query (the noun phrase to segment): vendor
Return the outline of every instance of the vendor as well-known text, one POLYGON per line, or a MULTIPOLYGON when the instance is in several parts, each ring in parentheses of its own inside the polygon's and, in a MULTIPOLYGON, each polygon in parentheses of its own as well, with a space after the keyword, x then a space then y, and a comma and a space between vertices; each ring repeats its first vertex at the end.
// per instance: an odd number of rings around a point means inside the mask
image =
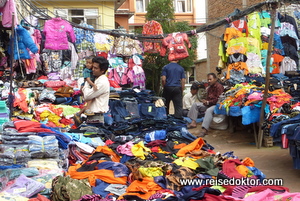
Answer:
MULTIPOLYGON (((107 60, 103 57, 96 57, 92 59, 93 66, 92 69, 93 74, 95 78, 94 84, 95 84, 97 88, 96 92, 93 88, 91 88, 89 83, 87 82, 86 81, 82 89, 85 102, 91 100, 90 107, 89 109, 96 115, 97 114, 103 114, 107 112, 109 108, 108 103, 109 103, 109 99, 110 85, 107 77, 105 74, 108 68, 109 64, 107 60)), ((80 116, 76 115, 74 117, 77 125, 81 123, 80 116)))
POLYGON ((218 82, 218 79, 215 73, 208 73, 207 76, 208 85, 209 85, 206 89, 206 99, 201 99, 200 102, 194 102, 192 106, 187 115, 192 121, 188 126, 188 128, 196 128, 197 126, 197 122, 196 122, 199 112, 204 111, 205 111, 204 119, 202 125, 202 129, 199 134, 198 137, 203 137, 208 134, 208 130, 211 122, 213 118, 213 115, 214 109, 219 97, 223 92, 224 91, 224 87, 218 82))

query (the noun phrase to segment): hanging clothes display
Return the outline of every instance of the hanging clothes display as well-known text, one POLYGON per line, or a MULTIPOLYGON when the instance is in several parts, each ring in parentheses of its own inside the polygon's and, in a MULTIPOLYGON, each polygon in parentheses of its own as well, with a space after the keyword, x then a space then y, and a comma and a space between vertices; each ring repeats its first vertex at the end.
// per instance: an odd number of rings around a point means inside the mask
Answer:
POLYGON ((141 44, 138 40, 134 40, 126 36, 121 36, 116 38, 115 37, 114 45, 111 51, 111 52, 113 55, 122 56, 131 56, 134 54, 142 54, 143 52, 142 47, 141 49, 141 44))
POLYGON ((133 86, 131 87, 137 87, 141 90, 147 89, 146 88, 145 84, 146 82, 146 77, 144 71, 142 67, 142 60, 138 55, 134 55, 129 59, 128 63, 128 67, 132 72, 133 82, 133 86))
POLYGON ((72 26, 66 21, 58 17, 59 18, 54 18, 45 22, 43 33, 45 34, 45 49, 56 50, 65 50, 69 49, 68 40, 68 34, 72 43, 73 42, 74 43, 76 39, 75 36, 72 26))
MULTIPOLYGON (((161 35, 163 34, 163 30, 161 24, 158 22, 154 20, 152 20, 147 22, 143 25, 143 29, 142 34, 146 36, 152 36, 161 35)), ((144 50, 144 52, 151 53, 159 53, 161 49, 161 40, 150 39, 154 41, 152 42, 143 42, 144 50)))
POLYGON ((19 22, 16 13, 17 13, 16 9, 15 0, 6 0, 1 2, 3 3, 0 6, 0 13, 2 13, 2 23, 3 27, 7 27, 9 28, 13 26, 15 27, 19 22), (12 23, 12 14, 15 13, 14 26, 12 23))
POLYGON ((165 38, 163 39, 162 44, 162 49, 160 53, 161 56, 165 56, 167 53, 168 51, 168 60, 170 61, 181 60, 186 58, 190 55, 189 54, 185 45, 185 43, 187 44, 188 48, 191 48, 191 44, 186 33, 172 33, 174 34, 170 34, 165 38))
MULTIPOLYGON (((16 33, 14 38, 10 40, 14 40, 14 58, 15 60, 22 59, 30 59, 31 57, 29 52, 28 49, 33 53, 37 53, 38 52, 38 48, 32 39, 28 31, 20 25, 17 25, 16 29, 16 33)), ((9 47, 9 53, 11 52, 9 47)))

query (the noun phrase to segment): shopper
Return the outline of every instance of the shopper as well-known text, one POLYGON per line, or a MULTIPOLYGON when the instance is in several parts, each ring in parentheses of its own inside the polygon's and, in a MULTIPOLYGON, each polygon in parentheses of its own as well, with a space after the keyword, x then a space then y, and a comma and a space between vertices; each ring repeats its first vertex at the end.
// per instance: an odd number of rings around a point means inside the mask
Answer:
POLYGON ((213 115, 214 109, 219 97, 223 92, 224 91, 224 87, 218 82, 218 80, 217 76, 213 73, 208 73, 207 76, 208 85, 209 85, 206 90, 206 99, 203 99, 199 102, 194 103, 191 108, 187 115, 192 121, 188 126, 188 128, 196 128, 197 126, 196 120, 198 116, 198 113, 204 110, 205 110, 205 112, 204 119, 202 124, 202 128, 198 137, 203 137, 208 134, 208 130, 211 122, 213 118, 213 115))
POLYGON ((178 61, 171 61, 170 63, 163 67, 161 76, 163 91, 163 96, 166 100, 167 114, 169 114, 170 105, 170 101, 172 101, 174 106, 174 112, 175 110, 174 117, 177 118, 182 118, 182 109, 183 105, 182 100, 182 96, 185 85, 185 75, 183 67, 178 64, 178 61))

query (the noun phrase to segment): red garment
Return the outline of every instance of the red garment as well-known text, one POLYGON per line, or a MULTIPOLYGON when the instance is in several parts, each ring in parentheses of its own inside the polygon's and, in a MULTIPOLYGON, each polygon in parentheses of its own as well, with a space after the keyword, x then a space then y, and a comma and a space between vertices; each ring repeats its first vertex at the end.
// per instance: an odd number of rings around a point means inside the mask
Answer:
POLYGON ((165 38, 163 39, 162 44, 162 49, 160 53, 161 56, 165 56, 168 49, 168 60, 170 61, 181 60, 186 58, 190 55, 189 54, 185 45, 185 41, 187 44, 189 49, 190 47, 191 49, 191 44, 186 33, 172 33, 174 34, 170 34, 165 38))
POLYGON ((44 196, 40 194, 38 194, 36 198, 32 198, 27 201, 51 201, 48 199, 44 196))
POLYGON ((231 178, 242 178, 242 175, 236 170, 236 166, 241 165, 242 165, 242 164, 239 159, 227 159, 229 160, 225 160, 225 162, 223 164, 222 169, 225 174, 226 175, 227 175, 231 178))
POLYGON ((16 128, 19 132, 49 132, 53 133, 54 132, 49 129, 43 128, 41 128, 41 123, 27 120, 16 120, 15 119, 14 124, 16 128))
POLYGON ((261 192, 267 189, 269 189, 279 191, 284 191, 289 192, 289 188, 281 186, 255 186, 257 187, 253 187, 248 190, 248 193, 253 192, 257 192, 255 193, 261 192))
POLYGON ((247 24, 246 20, 234 20, 236 21, 231 22, 231 27, 234 27, 241 31, 241 32, 246 34, 246 36, 247 38, 249 33, 247 24))
POLYGON ((151 142, 146 145, 146 147, 152 147, 162 145, 162 146, 166 146, 166 142, 167 143, 165 140, 155 140, 151 142))
MULTIPOLYGON (((161 24, 158 22, 154 20, 150 20, 152 21, 149 21, 144 24, 142 34, 145 35, 159 35, 163 34, 163 30, 161 24)), ((157 43, 161 40, 157 39, 153 39, 154 42, 145 42, 143 43, 144 47, 144 52, 152 53, 156 53, 160 52, 161 48, 160 43, 157 43)))
POLYGON ((24 90, 27 90, 23 88, 19 88, 17 94, 19 95, 15 96, 15 97, 13 105, 13 107, 15 107, 19 106, 20 109, 26 113, 29 111, 28 106, 26 99, 26 93, 25 95, 24 90))

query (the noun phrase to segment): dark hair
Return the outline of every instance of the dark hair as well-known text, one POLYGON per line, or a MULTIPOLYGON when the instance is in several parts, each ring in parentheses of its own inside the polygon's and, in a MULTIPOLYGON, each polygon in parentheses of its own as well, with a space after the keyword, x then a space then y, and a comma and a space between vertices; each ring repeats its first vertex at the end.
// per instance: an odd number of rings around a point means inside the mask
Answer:
POLYGON ((98 63, 100 67, 100 70, 103 70, 105 74, 108 68, 109 64, 109 63, 107 59, 101 56, 99 57, 94 57, 92 60, 93 63, 98 63))
POLYGON ((207 77, 209 76, 213 76, 214 79, 218 78, 217 77, 215 73, 209 73, 208 72, 207 77))
POLYGON ((197 83, 193 83, 190 89, 193 90, 198 90, 199 88, 199 84, 197 83))
POLYGON ((93 55, 86 57, 85 60, 91 60, 96 57, 93 55))

